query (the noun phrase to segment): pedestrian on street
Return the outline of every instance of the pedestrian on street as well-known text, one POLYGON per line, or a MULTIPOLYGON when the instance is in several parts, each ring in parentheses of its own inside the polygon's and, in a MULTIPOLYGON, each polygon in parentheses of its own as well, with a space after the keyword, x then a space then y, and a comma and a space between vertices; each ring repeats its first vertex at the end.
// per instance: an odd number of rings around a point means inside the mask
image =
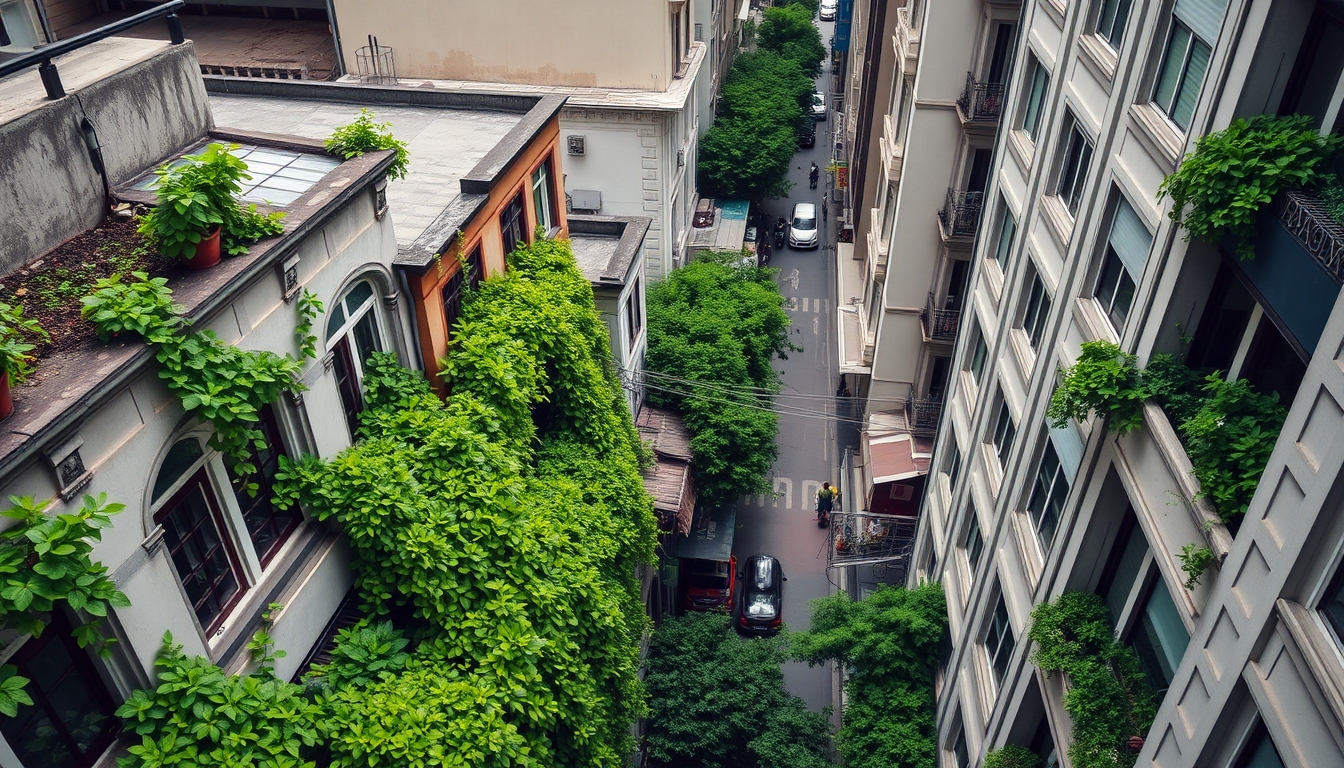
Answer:
POLYGON ((816 508, 818 521, 828 517, 832 510, 834 501, 837 495, 828 482, 824 482, 817 494, 816 508))

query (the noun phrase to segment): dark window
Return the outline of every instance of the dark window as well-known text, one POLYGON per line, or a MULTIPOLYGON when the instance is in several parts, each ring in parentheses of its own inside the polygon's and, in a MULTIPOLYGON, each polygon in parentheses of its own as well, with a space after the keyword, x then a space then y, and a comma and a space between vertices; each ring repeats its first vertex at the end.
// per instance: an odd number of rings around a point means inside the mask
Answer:
POLYGON ((1015 436, 1015 426, 1006 402, 1001 402, 998 416, 994 428, 992 440, 1001 469, 1005 467, 1007 459, 1011 451, 1015 436))
POLYGON ((334 373, 346 420, 353 441, 359 425, 358 414, 365 408, 362 394, 363 368, 371 354, 383 350, 375 309, 376 293, 372 284, 364 279, 350 287, 342 299, 331 310, 327 326, 328 345, 333 354, 334 373))
POLYGON ((233 470, 237 462, 230 457, 225 457, 235 495, 250 537, 262 566, 266 566, 287 538, 303 520, 297 503, 286 510, 280 510, 272 502, 274 481, 279 467, 279 457, 285 454, 281 433, 272 405, 261 409, 256 427, 264 434, 265 447, 260 449, 253 446, 251 460, 257 471, 247 479, 258 486, 254 494, 249 494, 244 484, 240 483, 233 470))
POLYGON ((1094 292, 1095 297, 1110 320, 1118 333, 1123 327, 1132 303, 1135 291, 1134 281, 1113 248, 1107 244, 1106 255, 1099 273, 1094 292))
POLYGON ((1011 23, 999 23, 995 30, 994 48, 992 52, 986 77, 986 81, 990 83, 1003 84, 1011 67, 1011 61, 1016 39, 1016 26, 1011 23))
POLYGON ((643 304, 640 283, 637 279, 629 294, 627 302, 627 329, 629 336, 628 340, 629 348, 633 350, 643 327, 643 304))
POLYGON ((953 746, 953 754, 955 762, 957 768, 970 768, 971 765, 965 736, 964 727, 959 730, 957 738, 953 746))
POLYGON ((950 368, 951 359, 947 357, 934 356, 928 391, 929 399, 941 401, 945 395, 950 368))
POLYGON ((1038 141, 1038 132, 1046 106, 1045 101, 1049 83, 1049 73, 1039 61, 1032 57, 1032 64, 1028 95, 1023 116, 1022 130, 1034 141, 1038 141))
POLYGON ((971 573, 973 579, 983 548, 983 538, 974 504, 968 504, 967 509, 968 524, 964 542, 964 546, 971 573))
POLYGON ((1318 607, 1335 632, 1337 640, 1344 647, 1344 566, 1335 575, 1333 582, 1318 607))
POLYGON ((333 370, 347 426, 353 441, 359 426, 358 414, 363 411, 364 403, 354 359, 347 338, 341 338, 333 348, 333 370))
POLYGON ((1344 39, 1344 19, 1339 18, 1340 11, 1318 3, 1313 17, 1305 34, 1279 110, 1279 115, 1308 114, 1322 120, 1325 116, 1344 65, 1344 45, 1337 44, 1344 39))
POLYGON ((992 158, 992 149, 980 148, 974 150, 967 186, 968 191, 983 193, 986 187, 992 158))
POLYGON ((163 527, 166 546, 177 573, 197 617, 207 634, 214 631, 242 594, 243 577, 237 558, 225 535, 227 531, 204 468, 200 468, 155 515, 155 522, 163 527))
POLYGON ((1257 724, 1236 762, 1234 768, 1286 768, 1263 722, 1257 724))
POLYGON ((945 309, 961 311, 966 304, 965 297, 968 287, 970 267, 971 262, 966 260, 952 260, 945 304, 945 309))
POLYGON ((973 351, 969 369, 977 385, 982 383, 982 379, 987 356, 987 345, 983 336, 983 332, 977 333, 976 341, 973 351))
POLYGON ((463 273, 460 268, 444 285, 441 292, 447 338, 451 340, 454 334, 454 330, 460 315, 463 287, 463 273))
POLYGON ((1048 550, 1055 534, 1069 490, 1069 481, 1052 443, 1047 438, 1028 505, 1028 509, 1043 551, 1048 550))
POLYGON ((1152 102, 1183 130, 1188 130, 1211 53, 1209 45, 1193 34, 1187 26, 1173 18, 1160 72, 1154 87, 1152 102))
POLYGON ((1107 42, 1112 49, 1118 50, 1122 40, 1132 0, 1102 0, 1098 13, 1095 29, 1096 35, 1107 42))
POLYGON ((534 210, 537 222, 544 232, 549 232, 557 225, 557 221, 550 179, 552 175, 550 171, 551 162, 548 160, 539 166, 533 174, 531 179, 534 210))
POLYGON ((996 608, 990 620, 984 643, 989 662, 995 674, 996 684, 1001 685, 1007 671, 1009 662, 1015 646, 1015 642, 1004 598, 1000 595, 996 608))
POLYGON ((519 192, 501 211, 500 220, 503 247, 505 254, 511 253, 518 248, 527 245, 529 240, 524 213, 525 208, 523 193, 519 192))
POLYGON ((1067 134, 1068 138, 1057 186, 1056 193, 1064 203, 1070 214, 1076 216, 1084 189, 1084 185, 1094 146, 1082 130, 1076 119, 1070 121, 1071 128, 1067 134))
POLYGON ((1113 624, 1118 624, 1148 550, 1147 541, 1130 506, 1122 517, 1119 529, 1108 556, 1096 591, 1107 603, 1113 624))
POLYGON ((1001 272, 1006 273, 1008 269, 1008 263, 1015 231, 1016 223, 1011 212, 1007 209, 1006 204, 1001 203, 1000 208, 1002 212, 999 224, 999 229, 994 248, 993 257, 998 264, 1001 272))
POLYGON ((1028 338, 1033 349, 1039 349, 1046 323, 1051 307, 1051 300, 1047 294, 1039 274, 1034 274, 1023 315, 1022 328, 1028 338))
POLYGON ((1031 751, 1040 758, 1041 762, 1038 768, 1059 768, 1059 758, 1049 724, 1048 718, 1043 715, 1032 739, 1030 747, 1031 751))
POLYGON ((20 706, 16 717, 0 716, 0 731, 24 768, 87 768, 95 763, 112 741, 116 730, 113 701, 87 653, 79 648, 70 633, 72 627, 57 613, 40 637, 30 638, 7 663, 17 667, 18 675, 30 679, 24 690, 34 702, 31 706, 20 706))
POLYGON ((1187 364, 1200 369, 1228 372, 1243 337, 1255 304, 1254 299, 1224 263, 1216 277, 1205 308, 1195 332, 1187 364))
POLYGON ((1170 685, 1190 640, 1177 608, 1160 573, 1151 573, 1147 586, 1147 593, 1136 610, 1126 642, 1135 652, 1153 690, 1160 701, 1170 685))
POLYGON ((1262 316, 1239 376, 1247 380, 1255 390, 1265 394, 1278 393, 1281 402, 1287 407, 1291 406, 1305 373, 1306 364, 1268 316, 1262 316))
POLYGON ((959 448, 955 444, 951 445, 952 457, 947 469, 949 487, 954 488, 960 471, 962 459, 959 448))

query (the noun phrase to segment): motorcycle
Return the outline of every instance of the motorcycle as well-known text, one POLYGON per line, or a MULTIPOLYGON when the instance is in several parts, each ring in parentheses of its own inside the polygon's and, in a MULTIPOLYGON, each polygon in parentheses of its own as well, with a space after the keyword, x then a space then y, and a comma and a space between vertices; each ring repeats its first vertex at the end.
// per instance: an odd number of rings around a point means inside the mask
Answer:
POLYGON ((773 231, 773 242, 775 250, 783 250, 785 243, 785 237, 788 224, 785 219, 781 218, 776 221, 773 231))
POLYGON ((816 519, 818 527, 823 529, 829 527, 830 521, 830 512, 818 511, 817 514, 816 519))
POLYGON ((809 176, 811 189, 816 189, 819 177, 819 169, 814 163, 811 168, 809 176))

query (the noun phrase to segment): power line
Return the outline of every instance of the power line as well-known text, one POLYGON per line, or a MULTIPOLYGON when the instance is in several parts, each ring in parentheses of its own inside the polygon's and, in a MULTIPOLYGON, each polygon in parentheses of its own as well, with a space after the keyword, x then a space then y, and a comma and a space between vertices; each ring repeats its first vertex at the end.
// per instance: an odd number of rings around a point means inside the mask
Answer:
MULTIPOLYGON (((779 392, 772 392, 768 389, 750 386, 693 380, 646 369, 641 370, 620 368, 621 372, 636 376, 658 379, 670 383, 717 390, 721 392, 768 397, 780 397, 803 400, 831 401, 837 396, 779 392)), ((879 398, 869 397, 864 399, 869 402, 881 402, 904 403, 904 398, 879 398)))

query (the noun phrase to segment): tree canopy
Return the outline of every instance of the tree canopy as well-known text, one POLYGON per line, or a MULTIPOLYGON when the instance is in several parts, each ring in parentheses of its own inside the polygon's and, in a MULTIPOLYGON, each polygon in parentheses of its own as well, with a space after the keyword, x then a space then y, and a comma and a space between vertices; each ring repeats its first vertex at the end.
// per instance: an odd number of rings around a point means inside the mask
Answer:
POLYGON ((785 692, 780 664, 786 657, 779 638, 743 640, 732 630, 730 615, 696 613, 666 621, 652 634, 645 683, 649 694, 651 712, 647 742, 650 758, 668 765, 708 768, 822 768, 830 765, 827 757, 830 746, 829 712, 809 712, 802 700, 785 692))
POLYGON ((848 768, 887 768, 898 765, 913 768, 936 768, 938 751, 933 688, 939 644, 947 626, 946 606, 941 584, 929 583, 912 590, 887 586, 856 602, 844 592, 814 601, 811 631, 791 635, 791 654, 812 665, 830 661, 847 666, 851 671, 846 683, 847 700, 837 746, 848 768))
POLYGON ((758 46, 761 50, 772 51, 797 63, 809 78, 816 78, 821 74, 826 52, 817 27, 811 22, 814 10, 797 3, 779 7, 765 8, 764 19, 757 31, 758 46))
POLYGON ((771 410, 771 395, 779 391, 778 373, 771 363, 793 348, 788 340, 789 319, 771 269, 732 266, 741 254, 721 254, 688 264, 648 290, 648 345, 645 364, 650 372, 648 396, 653 404, 673 406, 680 411, 691 435, 697 486, 701 497, 712 503, 770 490, 768 473, 776 458, 777 417, 771 410))

